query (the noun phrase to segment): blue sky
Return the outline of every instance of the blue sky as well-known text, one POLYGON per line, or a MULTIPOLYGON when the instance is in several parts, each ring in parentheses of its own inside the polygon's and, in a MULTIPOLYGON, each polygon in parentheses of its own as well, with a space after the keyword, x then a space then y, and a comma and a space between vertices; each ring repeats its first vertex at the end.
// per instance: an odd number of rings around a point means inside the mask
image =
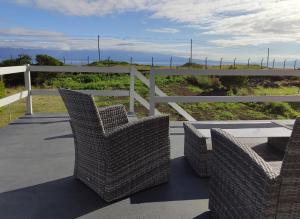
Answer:
POLYGON ((300 2, 296 0, 211 0, 126 0, 35 0, 0 0, 0 47, 25 48, 38 48, 64 50, 95 50, 97 45, 96 40, 97 34, 101 35, 101 48, 108 50, 117 50, 156 53, 185 57, 189 57, 189 40, 193 38, 194 58, 204 59, 207 55, 211 59, 218 59, 222 57, 226 60, 231 60, 235 57, 244 62, 250 56, 254 61, 266 56, 267 47, 271 49, 271 58, 282 59, 295 59, 300 58, 300 2))

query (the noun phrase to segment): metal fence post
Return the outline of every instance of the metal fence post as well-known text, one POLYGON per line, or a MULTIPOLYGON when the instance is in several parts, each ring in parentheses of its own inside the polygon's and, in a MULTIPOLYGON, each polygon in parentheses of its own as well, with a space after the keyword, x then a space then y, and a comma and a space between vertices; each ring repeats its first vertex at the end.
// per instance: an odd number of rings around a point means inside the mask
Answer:
POLYGON ((31 86, 31 76, 30 71, 30 67, 29 63, 26 67, 26 71, 24 72, 25 86, 26 90, 28 91, 28 95, 26 99, 26 114, 28 115, 32 115, 33 113, 32 103, 31 86))
POLYGON ((155 75, 151 67, 150 74, 150 104, 149 115, 151 116, 155 115, 155 100, 154 102, 155 94, 155 75))
POLYGON ((130 71, 130 104, 129 109, 130 113, 134 114, 135 112, 134 106, 135 98, 135 94, 134 96, 135 90, 135 68, 131 66, 130 71))

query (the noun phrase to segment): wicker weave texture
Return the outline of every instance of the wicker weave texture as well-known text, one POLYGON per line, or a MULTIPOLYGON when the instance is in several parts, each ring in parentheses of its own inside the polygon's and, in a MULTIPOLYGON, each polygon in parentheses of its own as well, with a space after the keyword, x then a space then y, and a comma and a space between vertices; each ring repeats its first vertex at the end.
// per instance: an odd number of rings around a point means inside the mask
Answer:
POLYGON ((208 177, 210 174, 210 169, 209 171, 210 166, 209 164, 212 151, 207 149, 206 139, 201 134, 192 124, 188 122, 183 123, 185 135, 184 136, 184 154, 186 158, 191 166, 200 177, 208 177))
POLYGON ((74 175, 96 192, 106 201, 111 201, 119 199, 139 191, 168 181, 169 175, 170 153, 169 126, 169 120, 168 116, 162 116, 150 117, 130 123, 128 121, 126 112, 124 106, 119 105, 97 109, 92 96, 78 92, 64 89, 60 89, 59 91, 69 112, 75 145, 75 162, 74 175))
POLYGON ((213 150, 210 185, 209 206, 213 218, 266 218, 279 219, 300 218, 300 124, 300 120, 297 119, 282 163, 281 171, 279 171, 269 163, 264 160, 252 149, 224 131, 217 129, 211 129, 213 150))

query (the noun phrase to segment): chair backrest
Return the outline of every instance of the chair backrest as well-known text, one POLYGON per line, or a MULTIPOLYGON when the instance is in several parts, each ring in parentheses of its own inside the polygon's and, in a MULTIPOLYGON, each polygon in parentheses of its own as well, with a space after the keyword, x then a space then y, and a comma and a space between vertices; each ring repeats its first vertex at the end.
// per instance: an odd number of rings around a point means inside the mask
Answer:
POLYGON ((94 101, 93 96, 79 92, 66 89, 59 89, 59 93, 60 93, 63 100, 68 111, 71 121, 72 128, 77 141, 81 142, 81 140, 86 141, 95 141, 95 138, 100 138, 104 135, 104 130, 102 122, 100 118, 99 113, 94 101))
POLYGON ((291 218, 289 216, 293 215, 293 218, 300 218, 300 207, 299 203, 300 193, 300 117, 296 119, 294 124, 293 131, 287 146, 283 161, 280 175, 281 183, 280 193, 279 196, 277 212, 278 218, 291 218))

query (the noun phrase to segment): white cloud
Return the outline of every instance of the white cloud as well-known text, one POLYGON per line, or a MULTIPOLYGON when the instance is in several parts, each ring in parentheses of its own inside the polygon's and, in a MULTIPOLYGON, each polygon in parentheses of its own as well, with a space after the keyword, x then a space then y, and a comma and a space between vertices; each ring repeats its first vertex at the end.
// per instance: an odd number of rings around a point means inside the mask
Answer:
MULTIPOLYGON (((36 30, 21 28, 1 29, 0 27, 0 47, 22 48, 37 49, 43 48, 44 49, 69 50, 97 50, 97 38, 80 37, 80 38, 69 36, 59 32, 55 32, 39 30, 36 30)), ((180 43, 164 42, 166 43, 145 41, 137 39, 126 39, 110 38, 106 37, 100 39, 100 45, 101 49, 108 50, 120 50, 127 51, 144 52, 155 53, 170 54, 178 56, 188 56, 188 48, 186 43, 180 43)))
POLYGON ((45 9, 58 11, 70 15, 84 16, 97 15, 101 16, 106 14, 119 13, 126 11, 147 11, 151 13, 151 18, 163 18, 196 28, 205 29, 208 35, 220 36, 220 39, 210 41, 219 46, 234 46, 257 45, 278 42, 291 42, 300 43, 300 37, 299 31, 300 27, 300 0, 171 0, 80 0, 16 0, 17 3, 26 4, 45 9), (224 35, 228 36, 223 39, 224 35))
POLYGON ((155 28, 153 29, 146 29, 146 31, 158 33, 165 33, 174 34, 179 32, 179 30, 174 28, 155 28))

